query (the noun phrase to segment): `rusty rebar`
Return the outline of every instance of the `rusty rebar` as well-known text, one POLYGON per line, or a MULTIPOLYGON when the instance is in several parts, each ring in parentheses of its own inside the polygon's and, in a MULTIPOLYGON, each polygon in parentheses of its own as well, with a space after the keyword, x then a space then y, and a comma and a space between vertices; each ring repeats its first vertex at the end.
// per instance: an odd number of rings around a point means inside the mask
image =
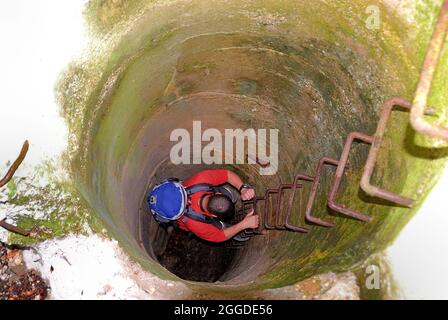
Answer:
POLYGON ((346 166, 348 161, 350 149, 355 139, 372 145, 373 139, 374 138, 359 132, 351 132, 348 136, 343 149, 331 188, 328 198, 328 202, 327 203, 330 209, 334 211, 342 214, 363 221, 370 222, 372 218, 366 215, 344 207, 344 206, 337 204, 335 200, 343 175, 346 166))
POLYGON ((309 228, 294 225, 290 222, 290 218, 294 200, 295 190, 302 188, 302 184, 299 183, 300 180, 313 181, 313 178, 305 175, 297 175, 295 178, 294 183, 290 184, 281 184, 276 188, 267 189, 263 197, 255 197, 254 199, 242 202, 243 211, 246 211, 249 207, 258 212, 257 205, 264 202, 264 208, 260 217, 262 220, 258 229, 253 232, 256 234, 262 234, 263 229, 270 230, 286 230, 305 233, 309 232, 309 228), (286 214, 281 213, 284 190, 293 189, 294 191, 288 203, 286 214), (278 197, 277 201, 272 201, 272 195, 277 195, 278 197))
POLYGON ((364 190, 368 195, 387 200, 394 203, 402 205, 407 207, 411 207, 413 203, 413 200, 390 192, 379 188, 380 187, 373 186, 370 182, 383 138, 385 132, 388 119, 394 106, 402 107, 407 109, 411 109, 411 103, 404 99, 396 97, 392 97, 384 103, 375 135, 374 134, 373 140, 364 169, 360 184, 362 190, 364 190))
MULTIPOLYGON (((270 199, 270 195, 272 194, 276 194, 278 193, 278 189, 267 189, 265 193, 264 202, 265 202, 264 219, 264 228, 268 230, 271 230, 276 229, 275 223, 272 225, 269 224, 270 220, 270 203, 271 205, 270 199)), ((274 219, 276 210, 271 211, 274 212, 274 219)))
MULTIPOLYGON (((291 214, 293 207, 296 190, 301 188, 302 186, 299 182, 300 180, 309 181, 313 181, 313 178, 308 176, 299 174, 295 178, 293 184, 281 184, 275 189, 268 189, 265 193, 265 198, 259 198, 258 201, 263 200, 265 201, 264 216, 264 228, 270 230, 276 229, 277 230, 287 230, 304 233, 310 232, 308 227, 297 225, 293 225, 290 220, 291 214), (282 214, 282 203, 284 192, 284 190, 292 189, 293 191, 287 206, 286 214, 282 214), (270 201, 271 195, 277 195, 278 197, 275 207, 273 202, 270 201), (270 224, 273 215, 274 224, 270 224), (270 210, 271 203, 273 206, 273 211, 270 210)), ((300 218, 300 211, 299 216, 300 218)))
MULTIPOLYGON (((25 158, 29 149, 29 143, 27 139, 22 146, 19 156, 10 167, 6 174, 0 181, 0 187, 5 186, 13 177, 15 173, 25 158)), ((6 222, 6 218, 0 221, 0 227, 1 227, 9 231, 26 237, 31 236, 37 233, 38 229, 34 227, 34 228, 27 230, 10 224, 6 222)))
MULTIPOLYGON (((298 189, 302 187, 299 183, 299 181, 303 181, 310 182, 314 181, 314 178, 310 176, 301 174, 299 174, 294 177, 294 180, 292 184, 292 192, 288 206, 288 209, 286 213, 285 220, 285 228, 289 230, 304 233, 308 233, 310 229, 309 227, 298 225, 293 225, 291 221, 291 215, 293 210, 295 198, 298 189)), ((300 218, 300 207, 298 211, 299 213, 299 220, 300 218)))
POLYGON ((448 0, 445 0, 441 8, 438 20, 435 26, 427 52, 425 58, 411 109, 410 121, 413 128, 417 131, 430 137, 442 139, 448 141, 448 129, 428 122, 424 118, 424 114, 431 88, 437 66, 438 65, 448 29, 448 0))
POLYGON ((315 199, 320 181, 320 179, 323 167, 326 164, 337 166, 340 162, 336 160, 328 157, 324 157, 320 159, 320 160, 316 169, 314 179, 308 199, 305 212, 305 217, 306 221, 315 224, 326 227, 334 227, 334 224, 330 222, 313 216, 312 214, 312 210, 315 199))
POLYGON ((21 235, 26 237, 31 236, 38 233, 38 229, 36 227, 30 228, 32 229, 26 230, 24 229, 10 224, 5 221, 6 219, 2 220, 0 220, 0 227, 1 227, 13 233, 21 235))
POLYGON ((293 184, 281 184, 278 189, 278 197, 274 215, 275 215, 275 228, 281 230, 286 229, 285 225, 284 216, 282 213, 283 212, 282 208, 282 204, 283 196, 285 190, 288 190, 293 188, 293 184))
POLYGON ((28 151, 29 147, 29 142, 26 140, 23 145, 19 155, 18 157, 10 167, 6 174, 0 181, 0 187, 2 187, 8 183, 12 178, 14 175, 16 171, 23 161, 28 151))
MULTIPOLYGON (((382 141, 385 133, 388 120, 394 107, 400 107, 410 111, 412 106, 411 102, 398 97, 390 97, 383 105, 378 124, 363 172, 360 184, 361 189, 369 195, 375 197, 383 199, 393 203, 408 207, 412 207, 413 200, 393 193, 375 186, 371 185, 371 179, 378 156, 382 141)), ((433 112, 432 108, 428 108, 424 114, 432 116, 433 112)))

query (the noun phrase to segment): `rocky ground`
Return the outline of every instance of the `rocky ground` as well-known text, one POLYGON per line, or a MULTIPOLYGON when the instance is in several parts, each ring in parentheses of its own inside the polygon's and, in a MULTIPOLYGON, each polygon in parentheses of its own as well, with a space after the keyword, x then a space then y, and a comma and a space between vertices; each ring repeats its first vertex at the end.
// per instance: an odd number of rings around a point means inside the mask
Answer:
POLYGON ((22 250, 19 248, 9 247, 0 241, 0 300, 43 300, 47 298, 48 294, 48 286, 46 282, 39 274, 36 270, 27 269, 23 259, 22 250))

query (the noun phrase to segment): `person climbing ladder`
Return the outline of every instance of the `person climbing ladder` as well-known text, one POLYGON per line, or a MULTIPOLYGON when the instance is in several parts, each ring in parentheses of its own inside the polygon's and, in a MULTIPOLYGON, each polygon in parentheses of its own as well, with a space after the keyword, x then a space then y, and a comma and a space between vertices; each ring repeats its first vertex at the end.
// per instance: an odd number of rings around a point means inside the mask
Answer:
POLYGON ((167 179, 159 183, 148 192, 147 199, 148 206, 153 216, 158 223, 176 225, 180 229, 191 232, 202 239, 211 242, 222 242, 232 239, 239 241, 244 241, 250 238, 238 235, 244 230, 258 228, 259 218, 252 209, 241 222, 231 225, 227 222, 235 216, 235 205, 237 198, 230 188, 232 187, 238 190, 243 201, 251 200, 255 195, 255 191, 250 185, 244 184, 239 176, 231 171, 223 169, 215 169, 213 170, 204 170, 183 181, 176 179, 167 179))

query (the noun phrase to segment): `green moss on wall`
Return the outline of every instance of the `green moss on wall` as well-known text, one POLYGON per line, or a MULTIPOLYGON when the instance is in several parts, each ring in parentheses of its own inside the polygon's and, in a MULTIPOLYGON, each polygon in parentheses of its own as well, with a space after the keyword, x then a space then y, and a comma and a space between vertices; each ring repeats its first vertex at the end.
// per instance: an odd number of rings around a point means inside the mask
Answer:
MULTIPOLYGON (((257 177, 251 170, 248 176, 260 191, 281 181, 289 181, 297 171, 310 174, 321 156, 338 158, 347 134, 354 130, 373 135, 381 106, 388 97, 397 96, 412 100, 421 65, 440 1, 407 2, 414 10, 407 14, 402 6, 395 11, 386 0, 375 2, 381 10, 381 26, 379 30, 366 29, 366 8, 372 1, 167 1, 135 1, 132 5, 122 2, 93 0, 89 2, 86 13, 89 23, 97 29, 95 42, 101 49, 84 58, 84 62, 70 68, 60 82, 58 92, 63 114, 69 126, 71 141, 69 153, 72 177, 89 204, 136 259, 159 275, 171 277, 148 258, 138 241, 138 215, 141 197, 144 193, 150 173, 162 160, 156 156, 167 153, 168 148, 156 147, 169 129, 155 120, 167 113, 179 122, 199 116, 198 105, 206 112, 213 101, 221 101, 211 119, 225 113, 223 124, 260 127, 275 127, 281 130, 281 166, 275 178, 257 177), (158 134, 149 129, 160 126, 158 134), (72 94, 83 99, 74 100, 72 94), (149 131, 153 136, 145 138, 149 131)), ((241 263, 235 266, 234 275, 240 279, 238 290, 278 287, 292 283, 317 273, 352 269, 369 256, 386 248, 415 213, 436 181, 448 155, 444 145, 415 134, 409 125, 407 112, 393 111, 372 181, 386 189, 416 199, 414 209, 401 208, 369 198, 359 190, 359 181, 367 153, 366 145, 355 145, 338 199, 343 204, 373 217, 371 224, 330 216, 326 206, 326 192, 319 193, 315 214, 338 223, 334 230, 314 227, 308 236, 289 233, 270 235, 267 240, 256 240, 241 256, 241 263), (254 276, 245 272, 250 267, 260 272, 254 276), (258 260, 250 251, 263 252, 258 260)), ((430 99, 438 111, 435 120, 445 125, 448 120, 446 80, 448 54, 445 50, 430 99)), ((332 178, 330 173, 322 181, 322 186, 328 188, 332 178)), ((212 290, 228 290, 225 285, 212 290)))

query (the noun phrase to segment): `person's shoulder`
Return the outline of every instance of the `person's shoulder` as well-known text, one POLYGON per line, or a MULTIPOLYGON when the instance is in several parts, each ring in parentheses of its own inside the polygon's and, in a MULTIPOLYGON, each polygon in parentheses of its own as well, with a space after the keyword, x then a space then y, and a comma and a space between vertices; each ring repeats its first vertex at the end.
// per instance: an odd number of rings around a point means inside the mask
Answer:
POLYGON ((225 169, 205 169, 195 174, 189 178, 187 179, 182 183, 184 186, 188 186, 201 183, 208 183, 213 182, 216 180, 223 180, 227 179, 227 170, 225 169))
POLYGON ((204 175, 210 175, 223 174, 227 174, 228 170, 226 169, 205 169, 201 171, 197 174, 204 175))

